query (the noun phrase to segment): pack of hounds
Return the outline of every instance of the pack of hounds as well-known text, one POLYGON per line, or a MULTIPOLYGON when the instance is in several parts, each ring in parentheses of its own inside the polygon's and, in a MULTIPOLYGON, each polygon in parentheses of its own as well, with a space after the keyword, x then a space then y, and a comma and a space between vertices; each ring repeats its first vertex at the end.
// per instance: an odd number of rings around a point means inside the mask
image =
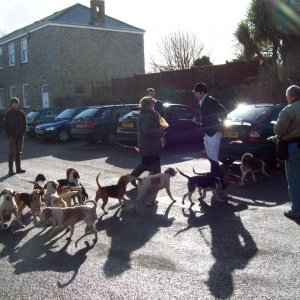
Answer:
POLYGON ((200 202, 205 199, 207 191, 211 191, 216 200, 223 201, 218 195, 218 190, 222 191, 223 196, 228 197, 228 190, 231 183, 242 186, 248 173, 252 175, 252 180, 257 181, 254 173, 261 172, 267 176, 269 176, 265 169, 266 165, 262 160, 254 158, 251 153, 245 153, 242 157, 240 166, 241 176, 236 175, 226 171, 222 176, 218 176, 212 173, 196 173, 193 167, 194 176, 189 176, 185 174, 177 168, 177 171, 171 167, 167 168, 163 173, 153 175, 149 175, 142 178, 136 178, 131 175, 127 174, 121 176, 116 184, 105 186, 101 186, 99 182, 100 173, 96 176, 97 192, 96 190, 95 200, 90 200, 85 188, 80 182, 79 172, 73 168, 66 169, 66 179, 50 180, 48 182, 43 174, 38 174, 33 181, 25 180, 34 185, 31 193, 18 193, 14 190, 10 188, 5 188, 0 194, 3 199, 0 205, 0 230, 7 228, 6 222, 10 221, 13 214, 21 227, 26 227, 23 223, 23 210, 27 207, 30 209, 34 225, 39 226, 51 226, 51 234, 60 230, 66 229, 70 233, 66 240, 71 241, 74 230, 75 224, 81 221, 86 222, 85 233, 80 239, 89 234, 94 234, 94 243, 99 239, 95 227, 95 223, 98 219, 96 211, 98 200, 102 200, 101 208, 104 214, 108 214, 105 208, 109 198, 116 198, 121 206, 126 206, 125 194, 128 183, 137 181, 138 193, 134 203, 142 203, 146 206, 158 205, 155 200, 159 190, 165 189, 171 200, 176 201, 171 193, 170 184, 171 178, 175 176, 178 172, 187 179, 187 192, 183 195, 182 204, 184 204, 187 196, 190 202, 190 207, 194 204, 192 196, 196 189, 198 189, 200 202), (145 200, 150 193, 151 195, 151 201, 146 202, 145 200))

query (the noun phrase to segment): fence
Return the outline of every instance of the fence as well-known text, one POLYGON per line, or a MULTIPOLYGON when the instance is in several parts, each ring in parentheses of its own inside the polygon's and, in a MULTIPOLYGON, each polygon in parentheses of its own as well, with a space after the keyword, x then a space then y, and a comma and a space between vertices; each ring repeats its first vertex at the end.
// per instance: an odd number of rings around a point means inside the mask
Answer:
MULTIPOLYGON (((121 96, 134 95, 144 93, 147 88, 152 87, 158 90, 163 89, 190 90, 192 89, 196 82, 203 81, 209 86, 221 86, 238 85, 246 82, 254 78, 258 79, 260 62, 258 59, 253 61, 248 61, 232 62, 221 65, 217 65, 198 67, 184 70, 180 70, 157 73, 150 74, 136 75, 134 77, 122 78, 116 78, 112 79, 111 86, 112 91, 111 94, 116 97, 121 96)), ((94 85, 95 89, 101 89, 101 85, 94 85)), ((98 91, 97 95, 102 93, 98 91)))

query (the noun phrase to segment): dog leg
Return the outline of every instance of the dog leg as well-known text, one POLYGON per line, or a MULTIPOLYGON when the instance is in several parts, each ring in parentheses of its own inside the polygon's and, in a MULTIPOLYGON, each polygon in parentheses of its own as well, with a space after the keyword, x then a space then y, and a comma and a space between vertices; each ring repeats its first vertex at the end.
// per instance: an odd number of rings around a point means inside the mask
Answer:
POLYGON ((182 200, 182 204, 186 203, 185 202, 185 198, 189 195, 189 191, 188 193, 184 194, 182 200))
POLYGON ((69 226, 70 230, 70 234, 69 235, 66 239, 66 240, 71 241, 71 237, 73 236, 74 232, 74 230, 75 224, 73 224, 69 226))
POLYGON ((257 182, 257 180, 255 176, 255 173, 253 172, 251 172, 252 180, 255 182, 257 182))
POLYGON ((13 213, 15 216, 19 224, 23 229, 25 226, 21 220, 20 217, 19 213, 17 211, 13 211, 13 213))
POLYGON ((188 196, 189 200, 191 204, 190 207, 191 207, 195 204, 192 200, 192 193, 190 192, 189 191, 188 196))
POLYGON ((169 188, 166 188, 166 190, 169 196, 173 202, 177 202, 176 201, 173 197, 171 193, 169 188))
POLYGON ((109 213, 105 211, 105 207, 108 201, 108 197, 106 198, 101 199, 103 200, 103 203, 101 207, 104 213, 105 214, 109 213))

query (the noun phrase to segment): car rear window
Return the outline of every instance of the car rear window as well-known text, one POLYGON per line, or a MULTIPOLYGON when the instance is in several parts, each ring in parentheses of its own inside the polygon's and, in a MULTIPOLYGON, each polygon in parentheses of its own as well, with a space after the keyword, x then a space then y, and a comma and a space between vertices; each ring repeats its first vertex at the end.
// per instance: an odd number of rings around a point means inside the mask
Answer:
POLYGON ((69 108, 67 109, 66 109, 59 114, 56 118, 57 119, 68 119, 72 118, 78 109, 76 108, 69 108))
POLYGON ((97 108, 90 108, 88 109, 87 109, 83 111, 77 115, 73 118, 74 120, 81 119, 87 119, 87 120, 91 118, 97 113, 99 109, 97 108))
POLYGON ((28 113, 26 117, 26 120, 29 121, 33 120, 33 119, 39 115, 40 111, 32 111, 28 113))
POLYGON ((227 115, 227 118, 234 121, 241 121, 253 123, 266 116, 272 110, 272 106, 251 105, 242 105, 244 106, 240 106, 231 112, 227 115))

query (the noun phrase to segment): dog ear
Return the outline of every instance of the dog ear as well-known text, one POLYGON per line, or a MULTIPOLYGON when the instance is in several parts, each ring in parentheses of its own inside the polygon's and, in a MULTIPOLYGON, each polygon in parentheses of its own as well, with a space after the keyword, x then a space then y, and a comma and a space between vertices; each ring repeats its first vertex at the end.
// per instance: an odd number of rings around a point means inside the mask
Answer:
POLYGON ((6 190, 2 190, 0 194, 0 197, 4 195, 4 191, 6 190))

